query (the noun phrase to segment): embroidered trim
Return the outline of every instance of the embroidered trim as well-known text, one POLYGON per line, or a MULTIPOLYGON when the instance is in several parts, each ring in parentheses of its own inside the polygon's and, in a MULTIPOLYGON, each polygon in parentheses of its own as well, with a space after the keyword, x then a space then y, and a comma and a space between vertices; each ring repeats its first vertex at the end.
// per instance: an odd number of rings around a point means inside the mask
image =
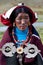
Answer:
POLYGON ((34 36, 38 38, 39 40, 40 38, 40 37, 34 34, 31 35, 34 36))

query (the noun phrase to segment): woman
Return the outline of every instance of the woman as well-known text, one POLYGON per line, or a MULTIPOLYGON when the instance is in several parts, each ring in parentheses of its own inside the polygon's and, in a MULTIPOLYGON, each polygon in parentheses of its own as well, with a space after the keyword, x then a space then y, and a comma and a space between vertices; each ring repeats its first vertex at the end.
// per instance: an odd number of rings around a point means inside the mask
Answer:
MULTIPOLYGON (((5 33, 4 34, 2 39, 0 43, 0 48, 2 48, 5 43, 9 42, 13 42, 16 46, 17 47, 25 45, 27 45, 27 43, 34 44, 38 47, 39 50, 41 50, 41 54, 43 58, 43 45, 42 44, 38 33, 35 29, 32 24, 35 22, 36 22, 37 19, 34 12, 28 7, 26 6, 22 3, 22 4, 12 8, 9 10, 3 15, 1 15, 1 20, 3 24, 9 26, 5 33)), ((6 65, 10 65, 8 64, 12 65, 13 64, 18 65, 19 64, 18 60, 16 56, 16 54, 14 54, 14 56, 12 58, 6 57, 0 52, 0 65, 4 65, 2 64, 6 65)), ((27 60, 25 59, 27 59, 26 57, 23 61, 23 64, 27 64, 34 65, 36 64, 35 59, 35 58, 27 60)), ((38 64, 37 63, 37 65, 38 65, 38 64)))

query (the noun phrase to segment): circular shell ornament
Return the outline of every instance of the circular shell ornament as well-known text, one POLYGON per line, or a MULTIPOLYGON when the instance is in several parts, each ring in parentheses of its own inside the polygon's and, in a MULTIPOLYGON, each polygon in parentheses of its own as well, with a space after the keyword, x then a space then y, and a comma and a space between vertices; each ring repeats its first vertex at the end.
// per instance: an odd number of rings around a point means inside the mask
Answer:
POLYGON ((2 52, 5 56, 9 57, 12 57, 13 55, 16 51, 16 46, 15 48, 14 43, 10 42, 12 43, 6 43, 5 46, 4 44, 2 48, 2 52))
POLYGON ((37 47, 36 45, 32 44, 28 44, 24 49, 24 54, 26 54, 26 58, 34 58, 40 51, 37 47))

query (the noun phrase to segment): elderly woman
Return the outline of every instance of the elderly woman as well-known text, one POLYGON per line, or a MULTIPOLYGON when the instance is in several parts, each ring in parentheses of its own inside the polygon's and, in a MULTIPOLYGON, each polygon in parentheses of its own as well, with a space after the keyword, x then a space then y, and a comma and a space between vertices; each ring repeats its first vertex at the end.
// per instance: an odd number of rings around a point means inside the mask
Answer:
MULTIPOLYGON (((32 24, 35 22, 36 22, 37 19, 34 12, 28 7, 26 6, 22 3, 23 4, 13 7, 5 13, 6 14, 1 15, 1 22, 5 25, 9 26, 7 30, 6 30, 0 43, 0 48, 2 48, 5 43, 6 45, 7 41, 10 45, 10 42, 13 42, 15 45, 17 47, 25 45, 27 45, 27 43, 30 44, 28 43, 33 44, 34 44, 39 48, 37 49, 41 50, 40 54, 41 54, 43 58, 43 45, 42 44, 38 33, 35 29, 32 24)), ((6 56, 1 53, 3 52, 0 52, 0 65, 4 65, 2 64, 7 65, 19 65, 19 62, 16 55, 18 54, 14 54, 14 56, 12 57, 6 57, 6 56)), ((28 65, 26 64, 32 65, 36 65, 34 64, 38 65, 36 62, 36 58, 32 58, 30 59, 23 57, 23 65, 28 65)), ((40 64, 39 63, 39 65, 40 65, 40 64)))

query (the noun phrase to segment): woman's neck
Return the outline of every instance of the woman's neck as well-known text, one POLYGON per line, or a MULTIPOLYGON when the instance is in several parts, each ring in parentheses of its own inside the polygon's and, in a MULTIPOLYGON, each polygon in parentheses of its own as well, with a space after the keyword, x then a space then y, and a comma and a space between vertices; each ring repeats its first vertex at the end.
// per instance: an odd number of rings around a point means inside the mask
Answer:
POLYGON ((29 33, 28 32, 28 28, 27 28, 24 30, 20 30, 20 29, 16 27, 16 33, 21 35, 29 33))
POLYGON ((28 28, 24 29, 26 30, 21 30, 16 27, 15 33, 17 37, 18 40, 23 41, 21 40, 26 40, 28 33, 28 28))

